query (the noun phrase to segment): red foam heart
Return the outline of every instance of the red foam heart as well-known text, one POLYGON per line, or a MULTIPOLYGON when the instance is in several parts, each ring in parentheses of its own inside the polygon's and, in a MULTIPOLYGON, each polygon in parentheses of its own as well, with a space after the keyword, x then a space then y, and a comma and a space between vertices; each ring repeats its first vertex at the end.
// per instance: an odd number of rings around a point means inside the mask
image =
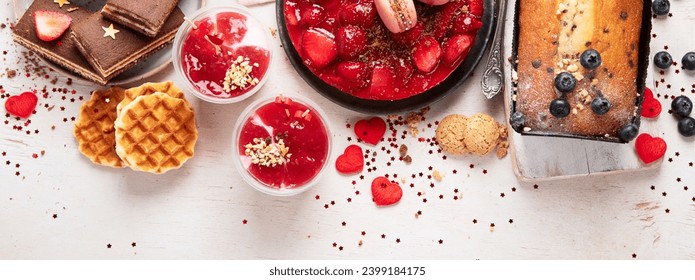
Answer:
POLYGON ((636 151, 639 157, 645 164, 649 164, 663 157, 667 149, 667 145, 665 141, 661 138, 657 137, 653 137, 648 134, 644 133, 639 135, 635 143, 636 151))
POLYGON ((340 173, 347 174, 351 174, 361 172, 364 166, 364 161, 363 152, 361 147, 357 145, 349 145, 345 150, 343 154, 338 157, 335 164, 337 169, 340 173))
POLYGON ((38 97, 32 92, 25 92, 20 95, 12 96, 6 100, 5 104, 5 108, 7 112, 11 114, 22 118, 26 118, 30 116, 33 112, 36 106, 38 101, 38 97))
POLYGON ((361 120, 356 123, 354 127, 354 131, 357 137, 367 143, 374 145, 378 144, 381 140, 383 136, 386 131, 386 124, 384 120, 378 117, 375 117, 368 120, 361 120))
POLYGON ((662 106, 659 100, 654 97, 652 92, 649 88, 645 88, 644 95, 644 99, 642 105, 642 110, 641 115, 646 118, 655 118, 659 116, 662 110, 662 106))
POLYGON ((394 204, 400 201, 403 193, 401 188, 398 183, 392 182, 384 177, 378 177, 373 180, 371 188, 372 192, 373 200, 377 206, 386 206, 394 204))

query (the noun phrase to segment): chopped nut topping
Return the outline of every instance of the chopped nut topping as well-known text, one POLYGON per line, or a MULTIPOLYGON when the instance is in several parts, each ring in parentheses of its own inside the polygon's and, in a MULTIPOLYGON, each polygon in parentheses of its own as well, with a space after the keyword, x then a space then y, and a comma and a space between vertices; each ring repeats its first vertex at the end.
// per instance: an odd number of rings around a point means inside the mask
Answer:
POLYGON ((251 66, 248 57, 238 56, 237 59, 232 61, 232 63, 226 73, 225 78, 223 83, 224 91, 228 93, 233 90, 240 89, 244 89, 249 86, 253 86, 259 83, 259 81, 256 77, 250 77, 254 67, 258 67, 256 62, 251 66))
POLYGON ((577 72, 579 69, 579 67, 575 64, 570 64, 567 68, 567 70, 571 73, 577 72))
POLYGON ((275 136, 275 142, 269 137, 264 139, 260 138, 254 138, 252 143, 245 144, 245 155, 250 157, 252 164, 255 164, 266 167, 275 167, 278 165, 285 165, 290 159, 292 154, 289 151, 289 147, 285 146, 284 139, 279 136, 275 136))

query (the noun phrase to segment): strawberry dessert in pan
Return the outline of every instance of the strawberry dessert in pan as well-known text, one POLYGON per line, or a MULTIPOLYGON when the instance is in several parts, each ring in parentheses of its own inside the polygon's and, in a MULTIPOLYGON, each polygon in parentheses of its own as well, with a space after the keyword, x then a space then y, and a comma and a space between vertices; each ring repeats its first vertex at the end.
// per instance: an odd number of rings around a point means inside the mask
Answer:
POLYGON ((457 87, 472 71, 483 52, 492 28, 493 11, 491 1, 477 0, 335 0, 278 0, 278 18, 283 45, 291 61, 306 81, 326 97, 342 105, 355 110, 379 112, 400 111, 421 107, 442 97, 457 87))

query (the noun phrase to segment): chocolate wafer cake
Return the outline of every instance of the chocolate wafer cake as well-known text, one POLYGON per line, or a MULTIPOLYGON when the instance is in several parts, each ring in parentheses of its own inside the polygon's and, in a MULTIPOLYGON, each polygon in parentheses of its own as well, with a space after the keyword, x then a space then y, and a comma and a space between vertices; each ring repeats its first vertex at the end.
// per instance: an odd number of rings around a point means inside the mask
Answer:
POLYGON ((637 136, 641 100, 646 74, 651 14, 647 0, 628 0, 614 1, 592 0, 518 0, 517 5, 514 54, 513 93, 511 124, 515 130, 524 134, 561 136, 619 142, 629 142, 637 136))
POLYGON ((155 37, 162 28, 179 1, 175 0, 141 1, 125 0, 108 0, 106 4, 100 12, 104 17, 109 19, 133 30, 141 33, 149 37, 155 37))
POLYGON ((139 61, 169 44, 173 39, 179 27, 183 22, 184 15, 180 9, 176 7, 158 35, 153 38, 143 35, 104 18, 98 13, 93 14, 81 21, 72 28, 71 36, 76 46, 95 70, 107 80, 134 66, 139 61))
POLYGON ((109 81, 91 67, 89 63, 82 55, 79 51, 75 43, 70 38, 68 34, 74 26, 74 24, 94 14, 86 9, 65 6, 61 8, 51 0, 36 0, 32 4, 16 24, 12 34, 14 41, 34 51, 39 55, 91 81, 101 84, 105 84, 109 81), (43 41, 36 35, 33 16, 34 12, 43 10, 58 12, 68 14, 72 19, 73 24, 71 28, 66 31, 62 37, 50 42, 43 41))

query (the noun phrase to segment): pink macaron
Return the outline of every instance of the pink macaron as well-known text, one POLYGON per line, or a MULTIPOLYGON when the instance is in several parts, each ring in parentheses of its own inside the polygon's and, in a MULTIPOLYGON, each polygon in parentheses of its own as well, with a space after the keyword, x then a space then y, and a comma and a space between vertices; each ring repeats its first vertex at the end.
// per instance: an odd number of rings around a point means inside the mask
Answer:
POLYGON ((426 4, 431 5, 442 5, 447 3, 451 1, 452 0, 417 0, 419 1, 426 4))
POLYGON ((417 24, 417 16, 413 0, 374 0, 378 13, 384 24, 392 33, 400 33, 410 29, 417 24))

